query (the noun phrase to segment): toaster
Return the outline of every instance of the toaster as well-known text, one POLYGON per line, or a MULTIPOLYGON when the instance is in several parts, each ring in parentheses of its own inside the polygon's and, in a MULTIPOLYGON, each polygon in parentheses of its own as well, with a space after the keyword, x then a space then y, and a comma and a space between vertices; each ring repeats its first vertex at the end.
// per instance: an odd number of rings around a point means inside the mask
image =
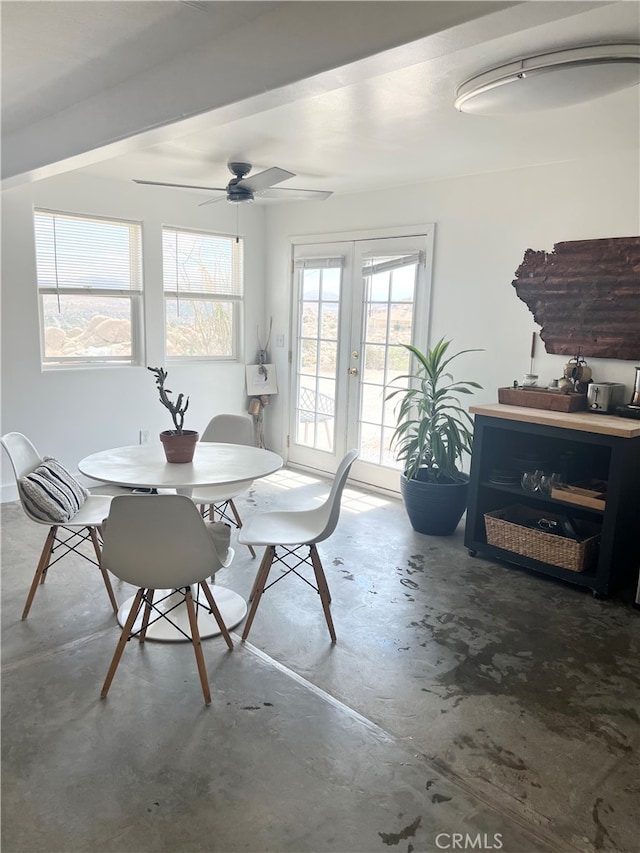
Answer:
POLYGON ((624 395, 624 385, 620 383, 606 382, 593 382, 588 385, 587 396, 588 410, 595 413, 606 413, 614 411, 617 405, 622 404, 624 395))

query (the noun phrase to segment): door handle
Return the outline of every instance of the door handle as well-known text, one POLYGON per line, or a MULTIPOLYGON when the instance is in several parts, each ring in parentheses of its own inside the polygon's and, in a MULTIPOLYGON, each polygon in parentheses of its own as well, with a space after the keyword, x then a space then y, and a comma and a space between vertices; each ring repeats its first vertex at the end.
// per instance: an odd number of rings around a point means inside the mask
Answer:
POLYGON ((352 367, 348 369, 348 374, 351 376, 357 376, 358 374, 358 369, 354 367, 352 367))

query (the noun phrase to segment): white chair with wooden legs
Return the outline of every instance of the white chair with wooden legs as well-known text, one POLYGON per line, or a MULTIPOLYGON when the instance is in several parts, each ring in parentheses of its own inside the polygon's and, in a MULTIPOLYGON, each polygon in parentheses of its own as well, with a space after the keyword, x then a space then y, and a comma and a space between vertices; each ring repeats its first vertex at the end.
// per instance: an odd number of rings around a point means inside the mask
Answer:
MULTIPOLYGON (((199 506, 202 515, 212 521, 222 521, 233 525, 238 529, 242 528, 243 523, 233 499, 246 491, 254 481, 249 480, 231 486, 211 487, 196 490, 190 498, 199 506)), ((222 414, 213 417, 200 438, 200 442, 216 442, 252 446, 256 446, 254 425, 250 416, 222 414)), ((253 546, 248 546, 252 557, 256 556, 253 546)))
POLYGON ((337 641, 330 610, 331 596, 317 548, 318 543, 328 538, 334 532, 339 518, 341 498, 351 467, 359 454, 357 450, 350 450, 338 467, 330 493, 325 502, 320 507, 305 510, 269 512, 255 515, 248 519, 239 534, 238 541, 242 544, 266 547, 250 596, 251 605, 241 639, 246 641, 264 591, 292 572, 302 579, 319 593, 332 643, 337 641), (277 562, 282 563, 284 573, 267 585, 268 578, 272 565, 277 562), (315 578, 315 586, 297 570, 305 564, 311 565, 315 578), (307 549, 307 553, 300 555, 300 549, 307 549))
POLYGON ((167 620, 192 642, 205 703, 212 703, 198 626, 198 612, 201 608, 214 616, 229 649, 233 648, 232 641, 206 579, 228 563, 234 551, 225 545, 225 552, 220 554, 214 533, 221 526, 207 524, 189 497, 181 495, 123 495, 113 498, 110 512, 104 527, 103 564, 118 578, 138 588, 119 640, 101 692, 101 699, 106 697, 128 640, 137 636, 141 644, 145 641, 147 629, 159 619, 167 620), (188 615, 190 635, 186 634, 171 617, 172 609, 160 607, 161 599, 153 599, 157 590, 163 590, 166 596, 176 597, 176 592, 182 593, 188 615), (202 591, 204 604, 192 594, 192 586, 202 591), (136 620, 142 611, 141 627, 134 631, 136 620))
MULTIPOLYGON (((101 548, 99 536, 101 523, 108 513, 112 497, 104 495, 89 495, 74 516, 68 521, 53 524, 35 516, 29 507, 20 488, 17 488, 23 510, 30 520, 49 529, 24 607, 22 615, 23 620, 27 618, 38 587, 45 582, 49 569, 62 558, 70 553, 75 553, 99 568, 114 612, 117 613, 118 606, 108 574, 101 561, 101 548), (87 541, 91 542, 95 555, 95 560, 80 550, 80 546, 87 541)), ((11 462, 17 485, 21 478, 33 473, 44 461, 30 440, 21 433, 12 432, 4 435, 0 440, 11 462)))

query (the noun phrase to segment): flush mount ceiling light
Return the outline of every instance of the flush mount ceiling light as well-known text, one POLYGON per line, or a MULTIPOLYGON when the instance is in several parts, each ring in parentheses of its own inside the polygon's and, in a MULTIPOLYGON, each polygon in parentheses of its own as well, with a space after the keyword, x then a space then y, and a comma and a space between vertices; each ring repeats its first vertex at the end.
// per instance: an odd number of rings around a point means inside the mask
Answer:
POLYGON ((547 53, 515 61, 475 76, 459 86, 456 92, 455 107, 462 112, 481 115, 496 115, 566 107, 601 97, 640 83, 640 45, 633 43, 620 44, 594 45, 547 53))

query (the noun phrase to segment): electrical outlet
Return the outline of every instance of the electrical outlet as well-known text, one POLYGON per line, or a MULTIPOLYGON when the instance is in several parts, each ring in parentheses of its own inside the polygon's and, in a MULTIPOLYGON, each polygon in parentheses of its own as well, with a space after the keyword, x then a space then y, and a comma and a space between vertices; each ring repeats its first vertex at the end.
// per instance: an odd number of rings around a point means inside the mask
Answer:
POLYGON ((150 439, 150 435, 149 430, 139 430, 139 442, 141 445, 148 444, 150 439))
POLYGON ((277 334, 275 337, 275 346, 278 347, 284 347, 284 335, 282 334, 277 334))

